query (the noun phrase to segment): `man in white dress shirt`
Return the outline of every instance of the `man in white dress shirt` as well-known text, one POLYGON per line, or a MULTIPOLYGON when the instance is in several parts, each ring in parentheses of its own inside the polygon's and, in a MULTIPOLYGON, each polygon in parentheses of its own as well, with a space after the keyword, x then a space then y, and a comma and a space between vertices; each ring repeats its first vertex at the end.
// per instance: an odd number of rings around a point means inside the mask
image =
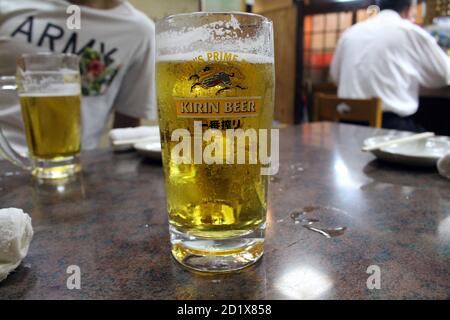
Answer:
POLYGON ((419 105, 419 95, 420 87, 435 88, 450 85, 450 58, 438 45, 435 39, 423 29, 409 21, 410 14, 412 7, 412 0, 381 0, 380 7, 382 11, 376 16, 354 26, 345 32, 339 41, 331 67, 331 77, 338 85, 338 96, 344 98, 365 99, 375 97, 381 98, 383 102, 383 128, 413 131, 421 131, 420 126, 416 125, 412 117, 417 112, 419 105))

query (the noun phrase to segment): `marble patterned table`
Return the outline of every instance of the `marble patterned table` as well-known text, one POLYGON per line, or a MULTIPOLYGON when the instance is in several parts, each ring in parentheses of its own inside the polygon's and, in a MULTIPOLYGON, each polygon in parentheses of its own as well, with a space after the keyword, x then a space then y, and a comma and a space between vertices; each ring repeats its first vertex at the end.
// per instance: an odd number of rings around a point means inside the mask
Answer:
POLYGON ((160 163, 144 159, 133 153, 116 154, 107 149, 83 153, 83 174, 77 180, 65 185, 41 185, 5 161, 0 162, 0 207, 21 207, 32 216, 35 233, 28 255, 19 268, 0 284, 0 299, 308 299, 450 299, 450 181, 441 178, 435 171, 396 167, 375 161, 372 155, 359 152, 363 139, 383 131, 357 126, 318 123, 282 129, 281 134, 281 166, 279 174, 271 179, 267 237, 264 257, 257 265, 236 274, 206 276, 185 271, 170 256, 162 167, 160 163), (319 219, 325 227, 346 228, 342 235, 330 238, 306 228, 304 220, 298 218, 319 219), (81 272, 81 290, 69 290, 67 267, 77 265, 81 272), (367 283, 376 285, 378 270, 381 289, 369 289, 367 283))

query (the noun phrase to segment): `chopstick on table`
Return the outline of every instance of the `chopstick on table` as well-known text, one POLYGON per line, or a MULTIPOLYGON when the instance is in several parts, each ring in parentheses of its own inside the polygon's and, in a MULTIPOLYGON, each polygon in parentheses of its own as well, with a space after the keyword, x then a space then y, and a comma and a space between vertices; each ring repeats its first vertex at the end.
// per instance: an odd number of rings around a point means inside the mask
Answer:
POLYGON ((146 137, 144 138, 134 139, 126 140, 122 140, 112 141, 112 144, 115 146, 119 146, 133 144, 144 142, 155 142, 159 141, 159 137, 146 137))
POLYGON ((371 146, 367 146, 363 148, 362 149, 363 152, 368 152, 376 150, 385 147, 396 144, 400 144, 405 143, 416 141, 433 137, 435 136, 435 134, 431 132, 425 132, 427 133, 423 133, 401 138, 395 139, 381 143, 371 146))

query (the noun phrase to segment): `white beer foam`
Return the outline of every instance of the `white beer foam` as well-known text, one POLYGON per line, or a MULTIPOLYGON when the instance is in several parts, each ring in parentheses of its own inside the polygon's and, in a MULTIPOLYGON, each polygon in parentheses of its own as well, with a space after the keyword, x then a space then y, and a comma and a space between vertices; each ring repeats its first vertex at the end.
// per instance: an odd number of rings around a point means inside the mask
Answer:
MULTIPOLYGON (((273 52, 272 23, 267 19, 258 22, 262 24, 259 30, 253 34, 249 33, 245 36, 242 32, 242 27, 246 26, 251 21, 251 15, 243 14, 232 14, 223 16, 221 20, 206 23, 200 26, 184 27, 176 27, 176 23, 177 19, 183 19, 183 15, 177 18, 176 16, 160 23, 175 26, 170 30, 160 32, 157 23, 157 33, 156 37, 157 47, 157 55, 161 56, 184 52, 192 52, 198 50, 207 51, 211 48, 220 48, 220 51, 232 52, 233 51, 247 52, 263 56, 273 56, 273 52), (240 18, 245 19, 245 25, 241 27, 240 18)), ((197 13, 197 18, 208 17, 214 13, 197 13)), ((195 14, 191 17, 195 18, 195 14)))
POLYGON ((58 76, 62 75, 63 76, 70 75, 75 76, 79 74, 80 73, 71 69, 63 68, 60 69, 56 71, 46 71, 38 70, 40 71, 30 70, 23 73, 24 76, 35 76, 33 77, 40 76, 45 76, 49 77, 54 76, 58 76))
POLYGON ((55 71, 28 71, 24 72, 21 78, 21 86, 23 92, 18 95, 22 96, 69 96, 80 95, 81 91, 80 83, 78 82, 80 77, 78 72, 70 69, 62 69, 55 71))
MULTIPOLYGON (((169 55, 165 55, 157 57, 157 62, 183 62, 192 61, 199 56, 203 56, 205 59, 206 53, 204 52, 192 52, 190 53, 177 54, 169 55)), ((235 54, 238 56, 237 61, 246 61, 250 63, 259 64, 274 64, 274 58, 272 57, 261 55, 244 53, 230 52, 226 52, 233 55, 235 54)), ((210 62, 211 63, 218 62, 218 63, 226 61, 213 61, 215 60, 207 61, 203 61, 206 63, 210 62)))
POLYGON ((76 96, 81 94, 80 85, 73 83, 69 84, 53 84, 48 86, 45 90, 39 91, 33 91, 19 94, 20 97, 43 97, 66 96, 76 96))

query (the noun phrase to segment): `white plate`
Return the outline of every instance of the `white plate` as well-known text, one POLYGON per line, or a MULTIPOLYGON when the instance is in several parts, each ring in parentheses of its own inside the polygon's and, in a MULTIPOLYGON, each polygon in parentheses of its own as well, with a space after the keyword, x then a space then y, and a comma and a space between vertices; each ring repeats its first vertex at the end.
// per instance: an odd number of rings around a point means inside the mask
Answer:
MULTIPOLYGON (((450 152, 450 137, 438 136, 408 143, 396 144, 376 150, 372 152, 377 158, 394 163, 429 167, 436 166, 440 158, 441 158, 450 152)), ((404 133, 396 135, 390 135, 373 137, 365 140, 364 143, 365 146, 371 146, 394 139, 410 135, 412 133, 404 133)))
POLYGON ((161 155, 162 151, 161 148, 161 144, 158 140, 158 142, 144 142, 135 144, 134 147, 140 155, 144 156, 148 158, 159 160, 161 159, 161 155))

